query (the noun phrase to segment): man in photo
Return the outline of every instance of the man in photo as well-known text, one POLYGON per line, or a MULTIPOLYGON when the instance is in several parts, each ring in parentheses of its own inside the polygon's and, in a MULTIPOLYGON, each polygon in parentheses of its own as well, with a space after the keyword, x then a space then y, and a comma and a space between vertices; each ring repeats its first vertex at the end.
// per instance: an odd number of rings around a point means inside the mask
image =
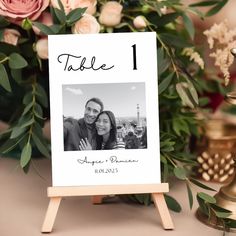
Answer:
POLYGON ((96 142, 96 132, 95 123, 94 123, 98 115, 103 109, 104 108, 103 103, 99 98, 91 98, 86 102, 85 106, 84 117, 78 120, 73 118, 63 118, 64 132, 64 150, 67 151, 80 150, 80 141, 84 140, 84 141, 90 145, 92 150, 96 150, 97 143, 96 142))

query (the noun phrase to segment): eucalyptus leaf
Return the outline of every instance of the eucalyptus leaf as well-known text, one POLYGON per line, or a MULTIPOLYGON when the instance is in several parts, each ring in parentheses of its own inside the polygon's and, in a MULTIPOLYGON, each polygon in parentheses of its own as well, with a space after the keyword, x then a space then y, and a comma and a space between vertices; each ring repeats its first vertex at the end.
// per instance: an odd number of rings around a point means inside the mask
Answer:
POLYGON ((23 134, 26 130, 26 127, 22 128, 23 127, 17 127, 17 126, 13 128, 12 131, 10 138, 11 139, 17 138, 18 137, 23 134))
POLYGON ((164 50, 162 48, 158 48, 157 52, 158 62, 158 74, 160 75, 168 69, 170 64, 170 59, 164 56, 164 50))
POLYGON ((36 103, 34 107, 34 112, 35 116, 39 118, 39 119, 43 119, 43 111, 40 105, 36 103))
POLYGON ((49 158, 50 158, 50 156, 49 152, 47 148, 43 143, 36 135, 37 134, 32 133, 32 138, 36 146, 41 153, 45 156, 49 158))
POLYGON ((216 203, 216 199, 213 197, 203 192, 199 192, 198 194, 197 192, 197 196, 202 199, 206 202, 215 204, 216 203))
POLYGON ((182 15, 183 19, 184 25, 188 33, 192 40, 194 39, 195 31, 195 29, 192 21, 190 17, 189 18, 187 14, 184 14, 182 15))
POLYGON ((184 133, 190 134, 190 131, 188 126, 186 122, 184 122, 186 121, 180 118, 175 118, 177 119, 173 119, 173 129, 179 137, 180 135, 181 137, 181 131, 186 132, 184 133))
POLYGON ((193 196, 192 191, 188 183, 186 182, 188 196, 190 209, 192 209, 193 205, 193 196))
POLYGON ((30 103, 29 102, 27 106, 26 104, 26 108, 25 106, 24 110, 22 114, 23 116, 30 111, 34 104, 34 103, 33 99, 30 103))
POLYGON ((168 164, 164 164, 163 175, 163 182, 167 182, 169 174, 169 169, 168 164))
POLYGON ((160 33, 159 35, 162 41, 166 44, 170 46, 171 46, 181 49, 187 47, 192 47, 193 45, 192 43, 188 42, 182 38, 181 38, 177 35, 172 34, 168 33, 160 33))
POLYGON ((23 99, 23 104, 26 105, 32 102, 33 101, 33 97, 32 92, 27 92, 29 93, 26 93, 23 99))
POLYGON ((179 82, 181 83, 177 83, 176 86, 176 90, 180 97, 182 101, 184 106, 187 106, 193 109, 194 107, 194 105, 189 97, 187 92, 186 91, 187 88, 186 87, 184 84, 185 83, 179 82))
POLYGON ((220 206, 215 204, 211 204, 211 208, 212 208, 217 211, 219 212, 226 213, 230 213, 231 215, 232 211, 229 210, 221 207, 220 206))
POLYGON ((163 26, 170 23, 171 22, 175 21, 180 15, 180 13, 174 12, 176 13, 172 13, 166 14, 159 18, 158 21, 155 22, 157 26, 163 26))
POLYGON ((164 78, 158 86, 158 93, 160 94, 166 90, 170 84, 172 80, 174 74, 173 72, 171 73, 165 78, 164 78))
POLYGON ((183 180, 185 180, 187 178, 186 175, 186 170, 184 168, 180 167, 175 167, 174 169, 174 173, 177 178, 183 180))
POLYGON ((64 12, 65 14, 65 11, 63 3, 62 4, 61 0, 57 0, 60 10, 64 12))
POLYGON ((189 180, 194 184, 198 186, 199 187, 204 188, 202 189, 213 191, 217 191, 215 189, 211 188, 200 182, 195 179, 191 178, 189 180))
POLYGON ((68 13, 67 17, 66 15, 67 21, 67 22, 70 26, 71 25, 78 21, 82 16, 85 12, 87 8, 78 8, 76 9, 75 9, 68 13))
POLYGON ((22 168, 26 167, 27 165, 30 161, 32 153, 32 147, 30 143, 28 142, 27 142, 23 149, 22 149, 20 161, 20 164, 22 168))
POLYGON ((39 22, 33 22, 33 26, 34 24, 43 34, 48 35, 52 35, 56 33, 49 27, 39 22))
POLYGON ((2 64, 0 64, 0 84, 3 88, 9 92, 11 92, 11 86, 9 80, 8 75, 6 71, 5 66, 2 64))
POLYGON ((23 128, 31 125, 34 123, 34 118, 31 118, 30 120, 24 123, 19 127, 23 128))
POLYGON ((230 216, 231 214, 232 213, 221 212, 215 211, 215 215, 220 218, 226 218, 230 216))
POLYGON ((11 75, 14 80, 19 84, 22 82, 22 70, 20 69, 11 69, 11 75))
POLYGON ((36 97, 37 99, 40 103, 42 105, 45 107, 49 106, 48 105, 48 98, 46 92, 43 87, 39 84, 37 84, 36 91, 36 97))
POLYGON ((207 0, 206 1, 202 1, 195 3, 189 5, 189 6, 194 7, 199 7, 212 6, 217 4, 218 3, 220 2, 217 0, 214 1, 214 0, 207 1, 207 0))
POLYGON ((25 67, 29 64, 27 62, 20 54, 16 53, 12 53, 11 55, 10 53, 8 64, 9 62, 9 67, 12 69, 20 69, 25 67))
POLYGON ((12 53, 20 53, 20 51, 19 47, 9 44, 2 42, 0 42, 0 47, 1 53, 3 53, 7 55, 11 54, 12 53))
POLYGON ((17 145, 15 140, 10 139, 8 140, 0 146, 0 153, 7 153, 13 149, 14 149, 16 145, 17 145))
POLYGON ((199 103, 198 94, 195 88, 191 82, 189 81, 191 80, 187 80, 188 87, 188 91, 189 90, 192 97, 194 101, 198 106, 199 103))
POLYGON ((65 23, 66 21, 66 17, 65 12, 56 8, 55 7, 54 11, 57 18, 61 24, 65 23))
POLYGON ((33 133, 35 133, 35 135, 38 135, 36 136, 40 138, 38 139, 43 139, 43 135, 42 128, 36 121, 33 126, 33 133))
POLYGON ((4 60, 4 59, 8 60, 7 56, 6 55, 6 54, 0 52, 0 61, 4 60))
POLYGON ((164 194, 165 200, 167 204, 168 208, 175 212, 181 212, 182 209, 179 203, 172 197, 166 194, 164 194))
POLYGON ((225 221, 226 225, 230 228, 236 228, 236 220, 232 219, 225 219, 225 221))
POLYGON ((209 216, 209 210, 207 205, 206 205, 204 200, 197 195, 197 202, 198 200, 199 207, 201 211, 204 215, 209 216))
POLYGON ((167 164, 167 161, 165 156, 161 155, 160 154, 161 160, 161 161, 163 164, 167 164))
POLYGON ((223 0, 219 2, 218 3, 218 4, 209 10, 206 14, 207 17, 209 17, 216 14, 217 13, 223 8, 228 1, 229 0, 223 0))

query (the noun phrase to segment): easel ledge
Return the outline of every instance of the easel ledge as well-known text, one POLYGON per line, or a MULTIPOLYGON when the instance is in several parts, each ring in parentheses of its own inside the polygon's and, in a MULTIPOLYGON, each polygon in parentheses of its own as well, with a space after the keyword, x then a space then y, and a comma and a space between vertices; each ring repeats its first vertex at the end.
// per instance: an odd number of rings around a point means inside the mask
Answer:
POLYGON ((100 195, 121 194, 127 194, 132 193, 132 194, 153 193, 158 193, 163 192, 161 193, 169 192, 169 187, 168 183, 163 183, 159 184, 149 184, 127 185, 102 185, 90 186, 68 187, 48 187, 47 191, 48 197, 58 197, 79 196, 89 196, 100 195))
POLYGON ((169 191, 169 187, 168 183, 163 183, 159 184, 149 184, 127 185, 102 185, 90 186, 68 187, 48 187, 47 192, 50 199, 49 205, 47 211, 42 228, 41 233, 51 233, 56 216, 62 197, 79 196, 92 196, 93 203, 102 203, 102 197, 107 195, 116 194, 132 194, 151 193, 155 205, 159 212, 161 218, 162 224, 164 229, 175 229, 165 201, 163 193, 167 192, 169 191))

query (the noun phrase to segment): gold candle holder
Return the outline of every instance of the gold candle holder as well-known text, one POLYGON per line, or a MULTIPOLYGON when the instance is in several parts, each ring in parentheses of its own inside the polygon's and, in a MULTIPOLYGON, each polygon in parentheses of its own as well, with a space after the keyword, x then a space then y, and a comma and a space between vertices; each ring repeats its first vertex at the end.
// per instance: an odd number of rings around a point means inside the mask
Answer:
POLYGON ((200 150, 197 159, 199 166, 197 169, 197 176, 201 178, 206 181, 210 181, 222 183, 228 180, 232 176, 234 172, 233 162, 233 156, 236 152, 236 125, 225 124, 224 120, 213 119, 215 120, 210 120, 206 123, 205 128, 206 132, 205 133, 204 140, 201 145, 198 145, 198 150, 200 150))
MULTIPOLYGON (((215 195, 216 203, 219 206, 226 209, 231 211, 232 213, 229 218, 236 220, 236 175, 234 172, 234 176, 231 182, 220 188, 219 192, 215 195)), ((214 216, 209 217, 205 215, 201 212, 200 208, 199 207, 196 214, 198 219, 209 226, 210 226, 217 229, 224 230, 224 228, 221 222, 214 216)), ((232 93, 227 94, 225 100, 231 104, 235 104, 236 106, 236 93, 234 92, 232 93)), ((236 229, 231 228, 230 231, 232 232, 236 232, 236 229)), ((234 164, 234 169, 236 166, 236 164, 234 164)), ((235 161, 235 157, 234 155, 234 159, 235 161)), ((236 49, 235 52, 236 54, 236 49)))

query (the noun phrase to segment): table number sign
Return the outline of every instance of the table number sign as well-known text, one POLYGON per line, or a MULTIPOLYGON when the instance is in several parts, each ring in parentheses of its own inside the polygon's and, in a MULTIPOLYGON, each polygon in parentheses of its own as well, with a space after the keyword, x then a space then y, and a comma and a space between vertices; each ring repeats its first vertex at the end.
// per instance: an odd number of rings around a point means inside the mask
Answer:
POLYGON ((55 35, 49 36, 49 64, 50 86, 51 122, 52 168, 53 187, 48 187, 48 196, 51 198, 43 226, 42 232, 51 232, 58 208, 62 197, 88 195, 93 196, 111 194, 142 193, 153 193, 153 198, 159 210, 164 228, 174 228, 163 197, 163 192, 168 192, 168 184, 162 184, 160 178, 159 130, 158 109, 157 64, 156 33, 127 33, 80 35, 55 35))

